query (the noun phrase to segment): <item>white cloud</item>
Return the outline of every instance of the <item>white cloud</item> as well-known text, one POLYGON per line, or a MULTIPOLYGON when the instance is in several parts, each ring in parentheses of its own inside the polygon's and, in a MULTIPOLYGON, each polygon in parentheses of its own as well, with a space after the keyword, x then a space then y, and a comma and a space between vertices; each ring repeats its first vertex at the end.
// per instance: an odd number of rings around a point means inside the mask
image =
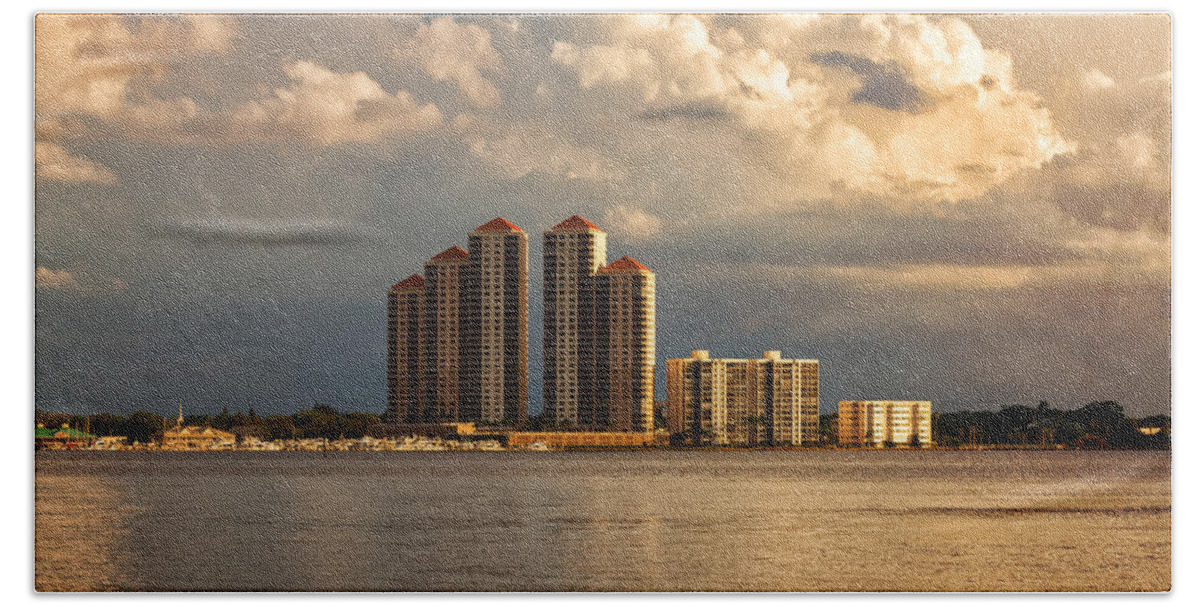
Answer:
MULTIPOLYGON (((237 31, 233 17, 206 15, 137 19, 108 16, 72 15, 40 15, 37 21, 35 110, 37 133, 49 143, 64 134, 64 119, 85 115, 100 119, 126 137, 155 141, 209 144, 299 140, 320 146, 372 141, 385 137, 426 131, 443 122, 437 106, 419 103, 405 90, 390 94, 364 72, 337 73, 311 61, 290 61, 282 69, 292 83, 230 109, 204 107, 185 95, 168 99, 153 96, 145 85, 160 80, 179 63, 206 54, 229 52, 237 31)), ((71 122, 76 136, 87 130, 84 122, 71 122)), ((44 148, 46 154, 55 155, 55 148, 44 148)), ((46 176, 57 174, 47 168, 46 176)))
POLYGON ((502 70, 502 63, 499 55, 492 45, 490 32, 478 25, 457 23, 452 17, 442 17, 420 27, 412 39, 402 48, 397 51, 397 56, 403 60, 413 60, 419 63, 431 77, 438 81, 453 81, 475 106, 490 107, 499 103, 500 93, 493 83, 481 74, 485 71, 497 72, 502 70))
POLYGON ((336 73, 312 62, 298 61, 285 66, 284 71, 293 82, 289 87, 276 89, 268 97, 242 105, 233 112, 230 121, 234 129, 230 135, 235 139, 247 138, 273 140, 298 138, 322 145, 330 145, 351 142, 367 142, 391 135, 416 133, 429 130, 443 122, 441 112, 432 104, 420 105, 408 92, 401 90, 391 95, 364 72, 336 73))
POLYGON ((661 232, 663 225, 662 219, 644 210, 623 205, 618 205, 605 211, 604 222, 605 227, 622 236, 636 240, 648 239, 658 236, 661 232))
POLYGON ((35 285, 36 289, 70 291, 79 289, 79 285, 73 276, 69 271, 61 269, 51 269, 46 267, 38 266, 35 271, 35 285))
POLYGON ((38 179, 72 182, 81 182, 103 184, 113 184, 117 182, 115 176, 108 168, 86 159, 71 156, 67 150, 57 144, 39 141, 35 143, 35 172, 38 179))
POLYGON ((1150 167, 1154 162, 1157 154, 1155 142, 1143 133, 1135 133, 1117 138, 1116 143, 1126 163, 1133 167, 1144 169, 1150 167))
POLYGON ((1116 83, 1112 78, 1097 69, 1094 68, 1082 74, 1080 78, 1083 87, 1093 93, 1114 88, 1116 83))
POLYGON ((708 114, 724 113, 748 135, 770 149, 795 198, 827 196, 838 188, 913 200, 957 200, 977 196, 1014 175, 1075 149, 1057 130, 1035 94, 1015 88, 1010 58, 1000 51, 985 49, 966 23, 952 18, 934 20, 919 16, 846 15, 805 22, 783 35, 742 34, 737 27, 718 28, 715 17, 635 15, 611 19, 601 42, 587 45, 557 40, 550 58, 574 72, 581 88, 614 97, 612 105, 630 105, 651 116, 678 117, 686 114, 677 108, 709 108, 708 114))

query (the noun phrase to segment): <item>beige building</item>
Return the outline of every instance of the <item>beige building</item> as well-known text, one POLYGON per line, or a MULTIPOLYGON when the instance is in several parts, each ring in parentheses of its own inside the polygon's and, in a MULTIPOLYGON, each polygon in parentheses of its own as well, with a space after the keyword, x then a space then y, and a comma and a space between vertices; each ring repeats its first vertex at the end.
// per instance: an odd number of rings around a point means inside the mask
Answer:
POLYGON ((655 275, 646 266, 627 256, 606 265, 607 244, 604 231, 576 214, 544 233, 544 409, 558 427, 604 431, 647 432, 653 430, 654 410, 655 324, 655 275))
POLYGON ((543 339, 544 361, 543 382, 544 410, 558 426, 574 427, 579 424, 578 410, 581 398, 593 392, 589 370, 595 366, 592 360, 595 310, 590 281, 606 262, 606 234, 596 226, 576 214, 543 234, 543 339))
POLYGON ((415 274, 392 286, 388 294, 388 366, 387 371, 388 393, 387 421, 394 424, 414 421, 420 416, 423 409, 423 400, 420 389, 420 351, 421 325, 425 279, 415 274))
POLYGON ((469 250, 454 246, 434 256, 424 266, 424 277, 415 275, 393 286, 389 294, 388 423, 393 424, 426 424, 470 422, 498 425, 516 425, 527 418, 528 330, 528 237, 520 228, 500 217, 479 226, 469 236, 469 250))
POLYGON ((520 228, 503 218, 498 217, 480 226, 469 235, 469 257, 463 284, 463 322, 458 417, 460 421, 476 421, 488 424, 517 424, 527 419, 528 362, 528 235, 520 228))
POLYGON ((432 257, 424 266, 423 317, 421 343, 422 363, 420 375, 423 414, 403 422, 441 423, 457 421, 460 384, 460 374, 462 303, 462 282, 469 259, 469 253, 460 247, 454 246, 432 257))
POLYGON ((232 433, 208 427, 190 426, 177 426, 176 428, 164 432, 161 443, 161 449, 167 451, 210 451, 233 450, 236 444, 236 436, 232 433))
POLYGON ((594 390, 592 404, 584 403, 580 423, 598 429, 617 431, 651 432, 654 424, 654 386, 656 315, 655 275, 645 266, 627 255, 601 268, 593 280, 593 290, 596 309, 594 342, 594 390))
POLYGON ((838 426, 838 441, 841 446, 853 446, 883 447, 888 445, 901 446, 927 447, 932 445, 932 424, 931 401, 907 401, 876 400, 872 401, 839 401, 838 426))
POLYGON ((783 359, 779 351, 766 351, 761 359, 712 359, 707 351, 693 351, 691 358, 667 360, 667 416, 669 431, 683 435, 692 444, 743 445, 799 445, 818 441, 819 381, 819 362, 814 359, 783 359))

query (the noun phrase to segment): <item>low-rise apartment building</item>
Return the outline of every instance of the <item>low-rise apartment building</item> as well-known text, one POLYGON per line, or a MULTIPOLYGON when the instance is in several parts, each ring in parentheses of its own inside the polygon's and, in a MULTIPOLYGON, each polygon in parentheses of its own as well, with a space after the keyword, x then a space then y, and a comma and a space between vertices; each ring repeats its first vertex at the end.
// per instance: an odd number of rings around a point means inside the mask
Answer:
POLYGON ((864 401, 840 401, 838 416, 838 445, 875 447, 894 446, 928 447, 932 445, 932 426, 931 401, 868 400, 864 401))

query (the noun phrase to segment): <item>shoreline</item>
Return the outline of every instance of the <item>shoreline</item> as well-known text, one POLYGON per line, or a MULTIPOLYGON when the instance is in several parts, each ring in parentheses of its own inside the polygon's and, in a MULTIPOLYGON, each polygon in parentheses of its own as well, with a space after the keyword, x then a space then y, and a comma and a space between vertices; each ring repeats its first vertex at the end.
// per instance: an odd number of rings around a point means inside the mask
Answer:
POLYGON ((361 449, 341 448, 331 449, 309 448, 263 449, 193 449, 189 450, 149 448, 53 448, 35 449, 35 454, 46 452, 98 453, 111 452, 134 453, 295 453, 408 453, 451 452, 492 453, 581 452, 844 452, 891 453, 1012 451, 1025 452, 1037 451, 1052 452, 1171 452, 1171 448, 1093 448, 1029 446, 1008 446, 998 446, 895 448, 809 446, 774 446, 752 447, 720 446, 574 446, 563 448, 472 448, 448 447, 409 449, 361 449))

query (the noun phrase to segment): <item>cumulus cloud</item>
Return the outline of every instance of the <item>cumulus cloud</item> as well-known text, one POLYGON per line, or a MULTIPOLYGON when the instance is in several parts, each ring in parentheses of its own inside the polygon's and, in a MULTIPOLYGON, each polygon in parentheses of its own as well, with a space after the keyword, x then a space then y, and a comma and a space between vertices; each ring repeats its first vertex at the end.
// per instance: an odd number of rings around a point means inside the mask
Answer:
POLYGON ((291 87, 275 89, 269 97, 242 105, 232 113, 231 122, 234 128, 230 135, 235 138, 249 137, 261 140, 299 139, 323 145, 351 142, 369 142, 384 136, 415 133, 429 130, 442 122, 441 113, 434 104, 421 105, 406 90, 390 94, 364 72, 336 73, 312 62, 298 61, 285 66, 284 71, 292 81, 291 87))
POLYGON ((1115 87, 1115 81, 1110 77, 1097 69, 1093 68, 1083 73, 1080 77, 1080 81, 1083 87, 1089 91, 1095 93, 1115 87))
POLYGON ((289 85, 267 90, 257 97, 230 108, 212 107, 185 96, 156 97, 152 87, 183 62, 204 55, 228 53, 237 31, 233 17, 208 15, 154 18, 71 15, 40 15, 37 22, 36 101, 37 133, 51 141, 68 129, 78 136, 87 130, 87 122, 74 121, 65 129, 64 122, 76 116, 98 119, 126 137, 170 143, 221 144, 248 142, 301 141, 320 146, 373 141, 385 137, 423 132, 442 122, 441 113, 433 104, 421 104, 406 90, 389 93, 363 71, 339 73, 310 61, 287 60, 282 66, 289 85))
POLYGON ((848 68, 862 79, 861 88, 852 95, 851 100, 857 103, 866 103, 890 110, 904 110, 917 114, 928 102, 926 96, 908 81, 907 77, 894 61, 887 64, 877 63, 867 58, 836 51, 814 54, 811 59, 818 64, 848 68))
POLYGON ((472 24, 460 24, 451 17, 440 17, 419 28, 414 36, 396 54, 401 61, 414 61, 420 64, 429 75, 438 81, 453 81, 474 105, 488 107, 499 103, 500 93, 494 84, 483 76, 483 72, 500 72, 503 66, 500 56, 492 45, 490 32, 482 27, 472 24))
POLYGON ((116 178, 112 171, 105 167, 87 159, 72 156, 61 146, 51 142, 35 142, 35 173, 37 178, 57 181, 95 183, 100 184, 116 184, 116 178))
POLYGON ((845 15, 803 22, 789 35, 757 36, 739 20, 726 27, 717 17, 636 15, 609 19, 601 41, 589 45, 561 39, 554 44, 551 59, 574 72, 581 90, 604 90, 619 105, 632 105, 634 115, 657 118, 698 116, 708 119, 725 116, 763 147, 771 147, 780 171, 798 198, 826 196, 839 189, 913 200, 956 201, 979 195, 1021 171, 1037 167, 1075 148, 1056 128, 1036 94, 1015 88, 1010 58, 1002 51, 985 49, 969 27, 958 19, 914 16, 845 15))
POLYGON ((237 31, 233 18, 227 16, 199 15, 129 18, 109 15, 61 14, 40 14, 35 21, 35 114, 39 119, 65 113, 80 113, 109 118, 138 103, 147 81, 158 79, 175 64, 203 54, 227 52, 237 31))
POLYGON ((146 87, 178 63, 199 55, 226 52, 236 31, 232 18, 212 15, 192 15, 173 18, 148 17, 137 19, 137 27, 130 27, 134 20, 110 15, 79 15, 41 14, 35 22, 35 124, 37 178, 110 184, 116 181, 111 171, 91 161, 70 156, 62 145, 62 139, 70 129, 76 136, 85 130, 84 123, 73 119, 80 116, 114 120, 131 117, 144 119, 167 115, 181 107, 188 111, 187 100, 163 101, 147 96, 146 87))

